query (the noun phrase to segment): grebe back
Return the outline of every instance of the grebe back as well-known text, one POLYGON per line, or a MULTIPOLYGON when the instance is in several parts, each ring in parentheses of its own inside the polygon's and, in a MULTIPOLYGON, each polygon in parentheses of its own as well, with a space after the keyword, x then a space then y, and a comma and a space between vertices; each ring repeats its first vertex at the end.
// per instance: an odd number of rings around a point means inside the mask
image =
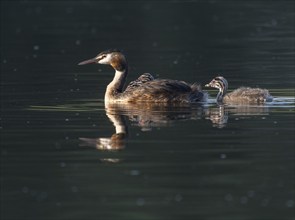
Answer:
POLYGON ((192 103, 205 101, 207 97, 207 93, 203 92, 198 84, 189 84, 183 81, 167 79, 155 79, 151 74, 147 73, 143 74, 139 78, 131 82, 124 91, 123 89, 128 72, 128 66, 126 58, 121 51, 114 49, 110 50, 107 50, 100 53, 94 58, 81 62, 77 65, 82 65, 91 63, 106 64, 111 65, 115 71, 115 75, 113 79, 106 89, 105 96, 105 104, 112 103, 125 103, 138 102, 161 103, 192 103))

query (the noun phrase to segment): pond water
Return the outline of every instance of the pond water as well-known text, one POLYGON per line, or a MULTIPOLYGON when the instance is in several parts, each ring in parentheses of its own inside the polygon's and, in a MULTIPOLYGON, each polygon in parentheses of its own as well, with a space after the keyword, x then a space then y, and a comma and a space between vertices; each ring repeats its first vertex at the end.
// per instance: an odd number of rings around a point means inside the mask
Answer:
POLYGON ((295 42, 295 10, 293 1, 225 1, 221 4, 217 1, 162 2, 76 1, 2 1, 1 6, 1 213, 1 219, 162 219, 295 219, 294 163, 295 159, 295 96, 294 92, 295 42), (222 74, 229 80, 229 90, 242 86, 267 88, 274 97, 273 102, 263 105, 219 105, 215 103, 216 90, 207 90, 211 96, 208 102, 188 106, 134 105, 105 107, 103 99, 106 86, 114 75, 110 67, 97 65, 77 66, 78 62, 87 59, 108 48, 120 48, 126 53, 130 68, 128 82, 147 71, 157 77, 179 79, 191 82, 208 83, 214 76, 222 74))

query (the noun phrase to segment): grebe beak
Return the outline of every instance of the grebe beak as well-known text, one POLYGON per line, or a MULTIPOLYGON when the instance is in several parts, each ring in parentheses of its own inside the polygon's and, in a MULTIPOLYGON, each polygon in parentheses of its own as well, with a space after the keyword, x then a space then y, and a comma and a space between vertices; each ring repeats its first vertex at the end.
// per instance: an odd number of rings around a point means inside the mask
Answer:
POLYGON ((214 80, 211 81, 211 82, 205 85, 205 87, 211 87, 215 88, 216 81, 214 80))
POLYGON ((77 64, 79 65, 83 65, 93 63, 97 63, 97 61, 96 57, 94 58, 80 62, 80 63, 77 64))

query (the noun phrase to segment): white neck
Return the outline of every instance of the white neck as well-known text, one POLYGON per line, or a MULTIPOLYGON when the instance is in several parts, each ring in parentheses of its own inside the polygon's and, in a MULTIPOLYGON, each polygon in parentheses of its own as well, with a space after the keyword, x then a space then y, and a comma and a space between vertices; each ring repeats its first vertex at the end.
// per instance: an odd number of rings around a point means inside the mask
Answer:
POLYGON ((127 134, 127 131, 125 123, 123 117, 120 115, 116 115, 108 114, 107 112, 107 115, 110 120, 113 124, 115 126, 116 134, 121 133, 127 134))
POLYGON ((119 94, 123 92, 123 87, 125 83, 125 80, 127 75, 127 71, 120 71, 116 70, 115 75, 113 79, 109 84, 107 87, 105 94, 105 104, 114 102, 117 97, 117 99, 119 98, 118 95, 119 94))
POLYGON ((217 102, 222 102, 223 98, 225 95, 227 91, 227 82, 224 78, 225 82, 222 82, 219 87, 219 91, 217 95, 217 102))
POLYGON ((217 95, 217 102, 221 102, 223 98, 224 94, 224 92, 222 88, 219 88, 219 91, 217 95))

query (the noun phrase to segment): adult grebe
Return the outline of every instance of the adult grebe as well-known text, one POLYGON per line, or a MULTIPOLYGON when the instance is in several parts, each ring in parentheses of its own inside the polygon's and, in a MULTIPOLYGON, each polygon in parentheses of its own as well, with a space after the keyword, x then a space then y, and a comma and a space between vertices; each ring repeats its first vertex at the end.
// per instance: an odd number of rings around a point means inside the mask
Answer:
POLYGON ((128 66, 126 58, 121 51, 114 49, 107 50, 100 53, 94 58, 81 62, 77 65, 82 65, 91 63, 108 64, 112 66, 115 71, 115 75, 111 83, 107 87, 105 94, 105 104, 112 103, 148 102, 151 103, 190 103, 204 101, 206 100, 207 94, 201 90, 200 86, 196 84, 189 84, 183 81, 167 79, 155 79, 151 74, 147 73, 143 74, 136 80, 131 82, 123 92, 123 89, 128 72, 128 66))
POLYGON ((226 93, 228 88, 228 84, 227 80, 223 77, 221 76, 217 76, 209 83, 204 86, 207 87, 211 87, 219 89, 219 93, 217 95, 217 102, 232 103, 252 103, 261 104, 263 103, 272 101, 273 97, 270 95, 269 91, 265 89, 257 88, 241 87, 229 93, 226 93))

